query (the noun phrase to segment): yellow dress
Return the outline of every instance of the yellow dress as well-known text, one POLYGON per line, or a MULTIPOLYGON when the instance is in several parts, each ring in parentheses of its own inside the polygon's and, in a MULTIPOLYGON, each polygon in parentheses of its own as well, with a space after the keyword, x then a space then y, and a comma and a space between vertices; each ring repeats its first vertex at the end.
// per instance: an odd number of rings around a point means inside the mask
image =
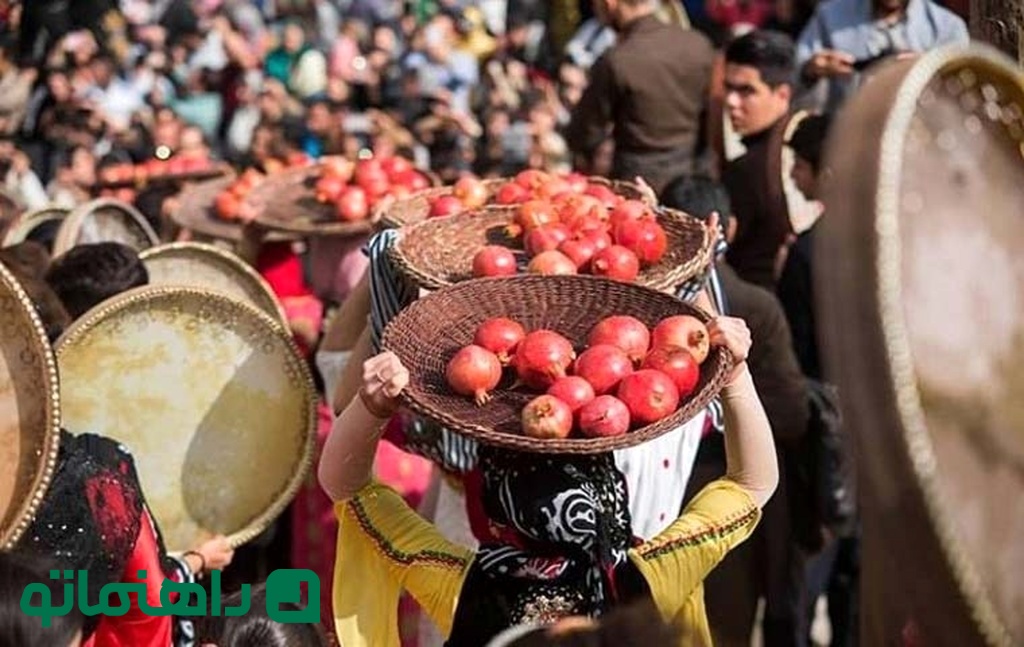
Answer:
MULTIPOLYGON (((397 604, 402 589, 409 592, 445 635, 449 635, 463 583, 473 559, 473 552, 446 540, 431 524, 417 515, 394 490, 373 481, 352 498, 335 506, 339 529, 333 593, 336 632, 343 647, 399 647, 397 604)), ((685 632, 680 645, 712 645, 703 599, 702 581, 730 550, 749 537, 760 518, 760 510, 746 491, 729 480, 718 480, 705 487, 671 526, 653 540, 629 551, 629 557, 649 586, 653 600, 665 619, 676 622, 685 632)))

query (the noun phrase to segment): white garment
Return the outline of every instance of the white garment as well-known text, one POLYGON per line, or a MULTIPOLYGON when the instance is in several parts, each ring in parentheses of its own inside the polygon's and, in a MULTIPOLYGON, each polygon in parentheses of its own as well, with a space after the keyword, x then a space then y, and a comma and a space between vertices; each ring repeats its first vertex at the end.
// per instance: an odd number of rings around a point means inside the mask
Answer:
POLYGON ((616 465, 626 478, 633 534, 645 540, 651 540, 678 518, 704 429, 707 413, 703 411, 683 426, 658 438, 634 447, 614 452, 616 465))
POLYGON ((326 351, 320 350, 315 353, 315 363, 323 379, 327 404, 333 409, 333 399, 336 386, 349 360, 352 351, 326 351))

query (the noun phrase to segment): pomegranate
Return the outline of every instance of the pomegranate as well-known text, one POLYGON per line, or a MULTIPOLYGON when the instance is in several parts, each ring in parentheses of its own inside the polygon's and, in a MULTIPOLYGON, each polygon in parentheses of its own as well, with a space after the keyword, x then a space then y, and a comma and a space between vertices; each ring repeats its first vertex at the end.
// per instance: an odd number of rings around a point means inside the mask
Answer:
POLYGON ((634 281, 639 273, 639 260, 633 252, 619 245, 612 245, 594 254, 591 263, 591 270, 593 274, 623 281, 634 281))
POLYGON ((460 200, 453 196, 440 196, 432 202, 430 210, 428 214, 428 218, 448 216, 464 211, 464 206, 460 200))
POLYGON ((355 221, 365 219, 369 214, 369 202, 367 194, 363 189, 357 186, 347 186, 338 197, 336 204, 337 211, 339 219, 346 221, 355 221))
POLYGON ((239 198, 233 193, 228 190, 217 195, 215 199, 215 209, 219 217, 226 220, 234 220, 238 218, 240 203, 239 198))
POLYGON ((453 195, 461 201, 467 208, 471 209, 481 207, 488 201, 488 192, 485 186, 481 181, 474 177, 467 176, 459 179, 455 184, 453 188, 453 195))
POLYGON ((698 364, 702 364, 709 353, 709 335, 706 327, 698 318, 688 315, 679 315, 664 319, 656 325, 652 332, 651 342, 654 349, 665 346, 674 346, 688 350, 698 364))
POLYGON ((351 178, 353 169, 353 164, 343 157, 337 156, 326 156, 321 158, 322 169, 321 173, 322 177, 333 176, 341 179, 347 182, 351 178))
POLYGON ((530 191, 526 188, 519 184, 514 182, 508 182, 500 187, 495 196, 495 200, 498 204, 505 205, 518 204, 528 201, 531 197, 530 191))
POLYGON ((527 267, 527 271, 532 274, 549 275, 572 275, 577 273, 577 268, 574 262, 568 257, 562 253, 556 250, 550 250, 541 253, 531 259, 527 267))
POLYGON ((532 192, 538 189, 542 184, 548 180, 549 175, 542 171, 534 169, 528 169, 518 173, 513 180, 518 184, 532 192))
POLYGON ((551 176, 546 181, 539 184, 535 189, 534 193, 539 198, 549 200, 561 194, 566 194, 571 193, 571 187, 565 179, 555 176, 551 176))
POLYGON ((335 175, 324 175, 317 180, 315 187, 316 199, 320 202, 326 203, 336 201, 347 186, 344 179, 335 175))
POLYGON ((365 159, 356 163, 353 178, 358 185, 365 187, 368 185, 375 185, 381 182, 387 183, 388 178, 379 161, 375 159, 365 159))
POLYGON ((651 424, 664 418, 675 411, 679 402, 679 394, 675 384, 670 377, 659 371, 651 369, 642 369, 623 378, 618 387, 617 395, 627 406, 632 421, 639 426, 651 424))
POLYGON ((515 350, 526 334, 522 325, 508 318, 496 317, 484 321, 478 328, 475 334, 474 343, 495 354, 503 365, 508 365, 515 350))
POLYGON ((584 270, 589 264, 591 259, 596 252, 596 246, 592 241, 586 238, 580 238, 578 239, 570 239, 563 242, 558 246, 558 250, 569 258, 576 266, 578 270, 584 270))
POLYGON ((607 186, 600 184, 589 184, 585 192, 586 195, 592 196, 598 199, 609 209, 614 208, 622 199, 617 195, 607 186))
POLYGON ((622 315, 605 318, 592 328, 588 337, 588 344, 592 346, 607 344, 617 347, 625 353, 635 365, 641 363, 647 354, 650 343, 650 334, 645 324, 634 317, 622 315))
POLYGON ((667 346, 661 346, 650 352, 643 362, 642 368, 658 370, 670 377, 676 386, 681 399, 690 395, 696 387, 700 377, 699 366, 688 350, 682 348, 667 346))
POLYGON ((599 230, 584 231, 581 236, 594 243, 595 253, 606 249, 612 245, 612 241, 611 238, 603 228, 599 230))
POLYGON ((588 437, 612 437, 622 435, 628 431, 631 422, 629 409, 622 401, 612 395, 601 395, 580 409, 578 416, 580 430, 582 434, 588 437))
POLYGON ((535 228, 527 232, 524 238, 524 247, 528 255, 535 256, 543 252, 557 249, 560 244, 568 239, 570 234, 568 228, 559 223, 553 223, 535 228))
POLYGON ((585 192, 588 186, 589 182, 586 176, 582 174, 573 172, 566 175, 564 178, 573 192, 581 194, 585 192))
POLYGON ((574 413, 595 398, 594 388, 583 377, 573 376, 567 376, 559 379, 547 390, 547 394, 554 396, 566 403, 574 413))
POLYGON ((407 187, 410 192, 419 191, 430 187, 430 183, 424 175, 413 169, 410 169, 396 174, 392 176, 390 176, 394 184, 407 187))
POLYGON ((480 249, 474 256, 472 263, 474 277, 486 277, 507 276, 516 274, 518 270, 515 256, 512 251, 505 247, 498 245, 487 245, 480 249))
POLYGON ((634 252, 642 263, 647 264, 657 263, 664 256, 667 246, 667 238, 664 230, 657 221, 652 218, 641 218, 643 219, 623 221, 615 227, 614 236, 616 243, 634 252))
POLYGON ((482 405, 490 400, 489 391, 495 388, 500 381, 502 371, 500 361, 495 354, 477 345, 469 345, 459 350, 448 363, 446 371, 446 379, 449 386, 458 394, 473 397, 477 405, 482 405))
POLYGON ((603 228, 603 221, 607 219, 607 210, 601 202, 591 196, 571 193, 564 197, 560 197, 555 202, 556 209, 559 220, 575 230, 587 228, 603 228))
POLYGON ((608 393, 614 390, 621 380, 632 372, 633 364, 625 352, 615 346, 608 344, 593 345, 583 352, 576 361, 574 368, 574 373, 591 384, 595 393, 599 395, 608 393))
POLYGON ((638 220, 648 215, 649 211, 646 204, 638 200, 624 200, 613 208, 608 216, 613 228, 623 222, 638 220))
POLYGON ((552 386, 558 379, 564 377, 568 368, 575 357, 575 353, 570 342, 560 334, 549 330, 539 330, 527 334, 520 343, 513 358, 512 364, 516 371, 519 381, 528 387, 539 390, 545 390, 552 386))
POLYGON ((521 204, 515 213, 514 223, 507 228, 510 235, 517 236, 543 225, 557 222, 557 217, 550 203, 546 201, 536 200, 531 200, 521 204))
POLYGON ((390 157, 385 159, 381 160, 380 165, 383 171, 390 177, 394 179, 396 177, 413 170, 413 164, 408 160, 401 157, 390 157))
POLYGON ((522 410, 521 419, 524 434, 532 438, 545 439, 560 439, 565 438, 572 432, 573 414, 568 405, 552 395, 541 395, 530 401, 522 410))

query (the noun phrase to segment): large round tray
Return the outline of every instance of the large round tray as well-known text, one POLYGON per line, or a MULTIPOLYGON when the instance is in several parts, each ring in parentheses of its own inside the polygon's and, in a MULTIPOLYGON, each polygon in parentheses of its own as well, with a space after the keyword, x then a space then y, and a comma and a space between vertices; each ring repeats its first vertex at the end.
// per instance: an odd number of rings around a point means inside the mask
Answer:
POLYGON ((827 162, 833 173, 823 198, 827 206, 815 266, 820 269, 817 299, 827 366, 838 382, 848 429, 856 443, 863 530, 861 643, 867 645, 895 644, 911 630, 920 645, 1024 645, 1024 349, 1024 82, 1019 69, 989 47, 936 49, 914 61, 901 61, 880 67, 839 116, 827 162))
POLYGON ((193 242, 178 242, 160 245, 143 251, 139 255, 148 270, 150 285, 173 285, 211 289, 246 302, 260 309, 287 327, 287 320, 284 310, 268 283, 249 265, 233 253, 208 244, 193 242))
POLYGON ((691 314, 707 322, 709 314, 658 291, 626 283, 585 276, 524 276, 473 280, 439 290, 414 302, 390 322, 384 333, 382 347, 397 354, 411 374, 411 381, 403 396, 405 404, 415 412, 484 443, 527 452, 592 454, 638 445, 677 428, 702 410, 720 390, 732 365, 732 357, 723 347, 714 348, 701 368, 701 377, 697 390, 669 418, 615 438, 540 440, 521 435, 521 408, 538 394, 521 389, 510 389, 507 377, 488 403, 479 407, 469 398, 456 395, 445 385, 446 364, 458 349, 472 342, 477 326, 490 317, 504 316, 520 322, 527 330, 552 329, 566 336, 580 350, 594 324, 612 314, 631 314, 650 326, 671 315, 691 314))
MULTIPOLYGON (((416 193, 406 198, 379 205, 375 218, 379 218, 385 228, 398 228, 427 220, 431 207, 431 202, 438 197, 453 194, 453 186, 432 187, 416 193)), ((629 199, 641 200, 653 206, 657 202, 638 185, 632 182, 608 179, 596 176, 588 177, 590 183, 607 186, 615 193, 629 199)), ((514 178, 484 179, 483 183, 491 198, 506 183, 514 178)))
POLYGON ((122 243, 139 251, 160 243, 159 237, 144 216, 132 206, 121 201, 101 198, 85 203, 74 209, 66 216, 55 239, 53 252, 54 256, 59 256, 77 245, 104 242, 115 242, 122 243))
MULTIPOLYGON (((316 164, 311 166, 289 169, 271 176, 263 183, 255 188, 251 195, 251 201, 257 208, 257 222, 272 230, 282 231, 305 235, 338 236, 357 236, 369 234, 375 229, 380 215, 380 209, 374 209, 366 220, 344 222, 337 219, 332 206, 319 202, 315 199, 314 186, 321 173, 322 165, 316 164)), ((438 178, 430 173, 418 171, 430 180, 436 182, 438 178)), ((381 201, 386 204, 390 201, 386 198, 381 201)))
POLYGON ((29 298, 12 274, 0 263, 0 342, 0 467, 0 549, 11 549, 29 525, 44 496, 53 474, 58 452, 60 421, 60 406, 56 364, 42 325, 29 298))
POLYGON ((170 551, 186 550, 210 533, 225 533, 234 547, 256 536, 285 508, 304 478, 311 464, 315 430, 315 393, 311 376, 291 337, 279 323, 250 305, 204 289, 146 286, 117 296, 87 313, 67 329, 56 345, 62 388, 62 411, 66 426, 73 431, 102 433, 123 442, 135 457, 143 489, 170 551))
MULTIPOLYGON (((242 223, 222 220, 214 212, 214 202, 217 196, 238 179, 233 174, 226 177, 186 185, 178 196, 178 206, 170 214, 171 219, 180 227, 210 238, 238 242, 243 238, 242 223)), ((291 240, 296 236, 273 231, 266 234, 266 240, 271 241, 291 240)))
MULTIPOLYGON (((527 261, 518 242, 505 237, 504 228, 512 222, 516 207, 489 207, 483 209, 427 220, 403 229, 397 242, 389 252, 398 267, 423 288, 434 289, 473 278, 472 259, 480 248, 489 244, 503 244, 519 251, 521 268, 525 268, 527 261)), ((655 212, 669 239, 666 255, 655 265, 642 269, 636 280, 637 284, 662 290, 675 288, 707 267, 711 257, 713 240, 711 233, 701 221, 678 211, 660 208, 655 212)))

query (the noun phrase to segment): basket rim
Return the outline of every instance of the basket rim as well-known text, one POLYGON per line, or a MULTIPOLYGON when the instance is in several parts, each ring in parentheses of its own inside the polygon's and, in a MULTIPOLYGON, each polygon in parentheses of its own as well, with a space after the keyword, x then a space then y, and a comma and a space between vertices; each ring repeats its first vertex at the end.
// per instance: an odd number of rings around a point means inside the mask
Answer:
MULTIPOLYGON (((434 290, 460 283, 446 279, 416 264, 405 251, 405 242, 437 228, 461 229, 460 222, 482 215, 494 215, 508 212, 510 221, 514 206, 489 205, 484 207, 447 216, 430 219, 400 228, 396 242, 388 250, 388 256, 403 275, 412 280, 420 287, 427 290, 434 290)), ((653 208, 659 222, 674 220, 683 226, 702 230, 702 242, 696 254, 688 260, 666 270, 652 273, 650 268, 642 269, 633 284, 658 290, 674 289, 696 275, 709 264, 714 253, 715 237, 711 230, 703 221, 684 212, 658 205, 653 208)))
MULTIPOLYGON (((587 438, 541 439, 495 431, 489 426, 468 422, 424 402, 412 388, 406 388, 401 395, 402 406, 413 412, 434 421, 454 432, 486 445, 529 453, 548 454, 597 454, 637 446, 678 429, 706 407, 723 389, 736 360, 729 350, 722 346, 714 346, 708 359, 716 354, 720 361, 709 364, 707 360, 701 366, 714 366, 714 372, 700 390, 695 392, 672 414, 657 422, 619 436, 607 438, 587 438)), ((381 350, 392 350, 396 336, 414 310, 435 301, 439 303, 451 290, 472 291, 483 286, 510 282, 563 280, 580 282, 581 287, 589 283, 609 283, 630 290, 647 293, 650 299, 670 299, 683 310, 707 323, 714 318, 712 314, 696 306, 651 288, 588 275, 573 275, 550 277, 531 275, 474 279, 445 288, 421 298, 405 309, 389 322, 381 337, 381 350)), ((411 372, 417 369, 413 366, 406 366, 411 372)))

